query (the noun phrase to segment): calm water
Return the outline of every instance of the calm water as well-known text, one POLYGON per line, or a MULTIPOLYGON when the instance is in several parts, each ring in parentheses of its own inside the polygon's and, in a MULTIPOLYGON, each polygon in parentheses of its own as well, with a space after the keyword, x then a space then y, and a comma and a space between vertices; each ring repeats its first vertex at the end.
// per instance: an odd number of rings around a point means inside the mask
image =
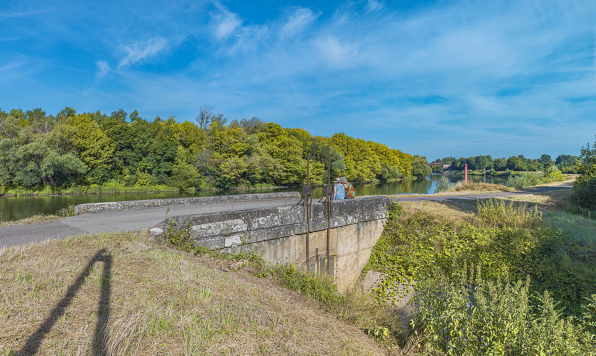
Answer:
MULTIPOLYGON (((177 193, 131 194, 85 195, 37 197, 0 198, 0 219, 6 221, 17 220, 40 214, 54 214, 60 209, 66 207, 70 204, 77 205, 77 204, 103 202, 184 197, 240 194, 253 193, 262 193, 286 191, 299 191, 299 188, 284 188, 280 189, 269 189, 249 191, 202 191, 195 194, 177 193)), ((440 175, 432 175, 421 181, 412 180, 381 183, 363 184, 354 184, 356 196, 371 195, 414 194, 431 194, 435 192, 440 175)), ((463 175, 445 175, 446 179, 452 184, 463 180, 463 175)), ((504 179, 499 177, 487 177, 487 183, 503 184, 504 179)), ((322 187, 315 187, 313 191, 314 198, 320 198, 322 194, 322 187)), ((469 180, 482 182, 484 178, 480 176, 470 176, 469 180)))

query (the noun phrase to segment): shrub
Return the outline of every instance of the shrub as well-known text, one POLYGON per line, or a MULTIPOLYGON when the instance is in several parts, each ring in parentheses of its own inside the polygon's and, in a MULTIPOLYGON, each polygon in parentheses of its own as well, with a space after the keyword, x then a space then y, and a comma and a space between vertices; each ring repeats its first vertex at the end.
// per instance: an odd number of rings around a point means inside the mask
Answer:
POLYGON ((522 173, 515 175, 510 175, 508 179, 505 184, 505 185, 509 187, 513 187, 517 189, 521 189, 540 184, 541 180, 539 174, 531 173, 522 173))
POLYGON ((576 180, 573 186, 573 191, 570 199, 572 205, 575 205, 587 210, 596 211, 596 177, 592 177, 584 175, 576 180))
POLYGON ((448 191, 452 186, 452 184, 448 182, 446 178, 443 175, 437 183, 436 187, 436 191, 437 193, 444 192, 448 191))
POLYGON ((565 178, 556 166, 552 165, 545 169, 543 177, 541 179, 542 182, 547 183, 563 181, 565 180, 565 178))
POLYGON ((480 268, 474 273, 474 268, 470 269, 470 274, 466 276, 466 266, 448 279, 441 271, 434 271, 432 278, 419 281, 414 305, 417 305, 417 311, 411 323, 412 328, 423 335, 425 351, 431 354, 463 355, 586 355, 594 353, 595 335, 586 331, 584 325, 574 325, 572 318, 563 318, 551 296, 546 292, 537 297, 537 308, 533 308, 530 302, 530 280, 510 283, 507 275, 493 282, 481 278, 480 268))

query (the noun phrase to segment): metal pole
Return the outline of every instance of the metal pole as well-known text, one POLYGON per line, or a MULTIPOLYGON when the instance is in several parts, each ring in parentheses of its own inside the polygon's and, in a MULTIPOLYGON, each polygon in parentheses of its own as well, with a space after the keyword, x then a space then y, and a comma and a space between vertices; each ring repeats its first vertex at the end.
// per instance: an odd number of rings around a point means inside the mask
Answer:
MULTIPOLYGON (((305 195, 306 219, 307 223, 306 242, 306 266, 307 272, 309 269, 309 243, 310 221, 310 212, 308 199, 308 195, 305 195)), ((307 188, 309 185, 309 155, 307 155, 307 188)))
MULTIPOLYGON (((330 225, 331 207, 331 203, 328 192, 326 192, 327 223, 326 250, 326 275, 328 276, 329 275, 330 253, 330 225)), ((328 156, 328 189, 330 190, 331 185, 330 184, 330 156, 328 156)))

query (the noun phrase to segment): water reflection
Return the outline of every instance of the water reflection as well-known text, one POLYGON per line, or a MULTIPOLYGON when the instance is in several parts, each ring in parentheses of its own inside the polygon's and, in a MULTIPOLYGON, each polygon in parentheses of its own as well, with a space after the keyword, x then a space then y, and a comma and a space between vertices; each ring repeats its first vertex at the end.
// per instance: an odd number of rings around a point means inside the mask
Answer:
MULTIPOLYGON (((40 214, 54 214, 60 209, 66 207, 70 204, 76 205, 86 203, 151 199, 159 199, 198 196, 230 195, 234 194, 261 193, 288 191, 299 191, 300 187, 294 188, 269 189, 249 191, 200 191, 195 194, 179 193, 133 194, 85 195, 37 197, 0 198, 0 219, 7 221, 17 220, 40 214)), ((355 191, 357 196, 374 195, 415 194, 433 194, 436 190, 436 185, 441 175, 432 175, 423 180, 408 180, 380 183, 354 184, 355 191)), ((446 179, 452 184, 463 180, 463 175, 445 175, 446 179)), ((487 177, 487 183, 503 184, 504 179, 499 177, 487 177)), ((313 192, 314 198, 319 198, 323 195, 322 187, 314 187, 313 192)), ((468 180, 483 182, 483 176, 470 176, 468 180)))

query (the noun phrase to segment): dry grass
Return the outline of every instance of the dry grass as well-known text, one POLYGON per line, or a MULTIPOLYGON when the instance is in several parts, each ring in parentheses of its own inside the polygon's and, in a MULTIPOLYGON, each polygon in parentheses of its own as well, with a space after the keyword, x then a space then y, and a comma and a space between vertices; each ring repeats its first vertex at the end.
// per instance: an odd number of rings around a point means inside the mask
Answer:
POLYGON ((465 200, 457 203, 451 202, 447 203, 443 202, 423 201, 416 202, 412 201, 405 201, 399 202, 404 208, 404 212, 411 215, 418 211, 425 211, 437 217, 437 218, 446 220, 458 225, 464 223, 472 223, 476 221, 475 211, 476 201, 465 200))
POLYGON ((505 187, 507 186, 497 184, 481 183, 474 182, 468 181, 470 182, 460 182, 451 187, 448 192, 479 192, 483 193, 494 192, 507 192, 515 190, 510 187, 505 187))
MULTIPOLYGON (((270 278, 259 279, 245 272, 225 272, 220 268, 211 267, 199 258, 167 249, 142 232, 77 237, 0 250, 0 352, 18 351, 26 345, 31 347, 22 354, 29 354, 38 347, 38 354, 90 354, 98 350, 107 354, 156 355, 243 355, 247 354, 280 355, 380 355, 386 352, 361 330, 322 311, 320 305, 301 295, 283 288, 270 278)), ((221 262, 208 260, 216 266, 221 262)))
POLYGON ((555 211, 565 211, 565 209, 570 202, 569 199, 572 192, 571 190, 564 190, 562 191, 554 191, 537 194, 525 194, 507 197, 499 197, 499 199, 510 200, 510 201, 531 203, 536 204, 539 210, 544 211, 554 210, 555 211))
POLYGON ((23 219, 15 221, 0 221, 0 227, 8 226, 25 225, 39 223, 47 222, 58 221, 63 218, 56 215, 36 215, 23 219))

